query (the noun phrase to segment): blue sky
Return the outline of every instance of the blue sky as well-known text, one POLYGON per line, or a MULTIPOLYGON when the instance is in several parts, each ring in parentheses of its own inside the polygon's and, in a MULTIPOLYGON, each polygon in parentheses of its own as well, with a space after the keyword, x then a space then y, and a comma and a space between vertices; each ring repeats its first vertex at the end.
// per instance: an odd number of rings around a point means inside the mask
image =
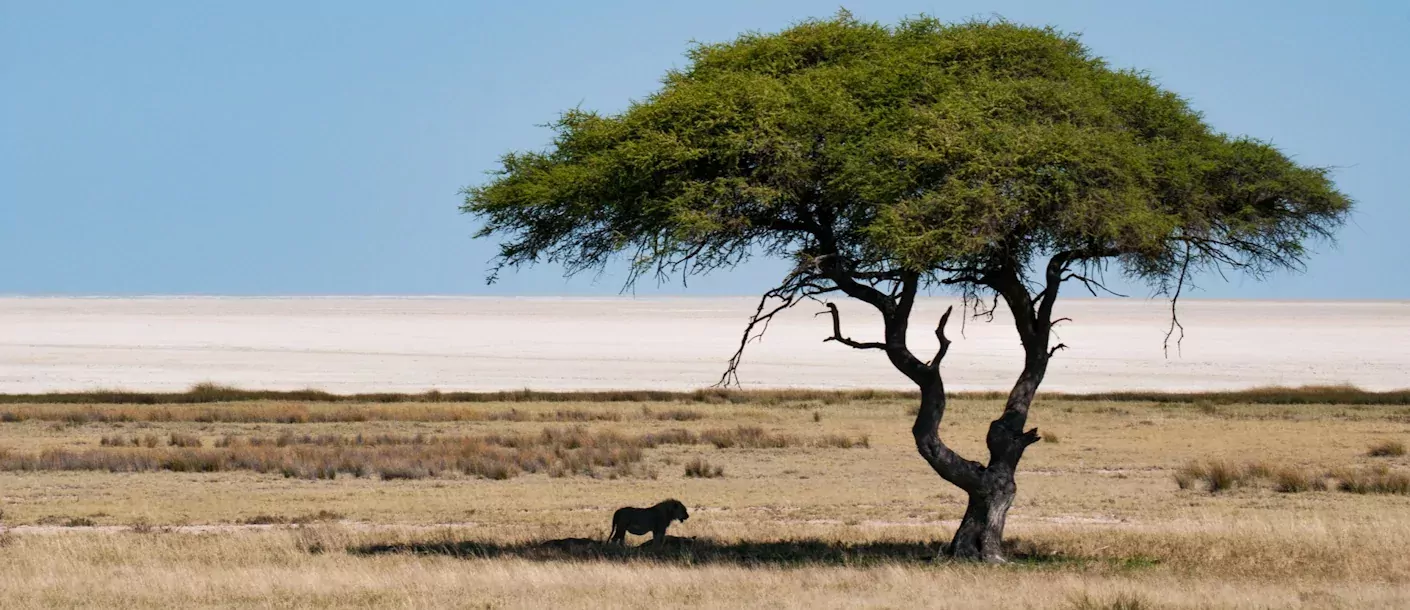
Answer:
MULTIPOLYGON (((481 181, 503 151, 544 147, 548 137, 541 125, 573 105, 610 112, 654 90, 666 69, 680 65, 690 40, 722 41, 746 30, 778 30, 801 18, 831 16, 839 3, 791 1, 635 2, 85 2, 0 0, 0 294, 443 294, 486 295, 617 294, 620 275, 566 279, 552 266, 524 271, 488 288, 482 280, 494 244, 470 239, 475 223, 457 212, 459 188, 481 181)), ((924 12, 949 20, 992 15, 1079 32, 1091 49, 1117 66, 1147 69, 1165 86, 1187 97, 1217 129, 1270 140, 1306 164, 1336 166, 1336 181, 1360 206, 1336 248, 1323 246, 1305 274, 1282 274, 1266 282, 1204 280, 1201 297, 1410 299, 1410 209, 1404 202, 1410 154, 1410 2, 1094 2, 948 0, 855 2, 847 6, 858 18, 886 22, 924 12)), ((762 262, 728 274, 668 286, 640 285, 636 294, 756 294, 779 276, 781 265, 762 262)))

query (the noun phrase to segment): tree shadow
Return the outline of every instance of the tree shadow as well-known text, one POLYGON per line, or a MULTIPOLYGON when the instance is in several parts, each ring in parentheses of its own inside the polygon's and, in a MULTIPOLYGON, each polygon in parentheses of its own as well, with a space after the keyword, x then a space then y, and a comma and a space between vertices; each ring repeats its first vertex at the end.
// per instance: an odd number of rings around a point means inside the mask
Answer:
MULTIPOLYGON (((924 563, 934 561, 944 545, 922 542, 872 542, 848 543, 811 539, 723 542, 711 539, 668 536, 664 544, 658 547, 650 543, 629 547, 613 545, 601 540, 576 538, 506 543, 464 540, 364 545, 350 548, 348 552, 357 555, 406 554, 436 555, 460 558, 511 558, 545 562, 568 561, 647 562, 692 565, 791 566, 812 565, 849 566, 906 563, 924 563)), ((1073 562, 1072 560, 1048 553, 1025 553, 1021 548, 1009 556, 1015 564, 1036 565, 1073 562)))

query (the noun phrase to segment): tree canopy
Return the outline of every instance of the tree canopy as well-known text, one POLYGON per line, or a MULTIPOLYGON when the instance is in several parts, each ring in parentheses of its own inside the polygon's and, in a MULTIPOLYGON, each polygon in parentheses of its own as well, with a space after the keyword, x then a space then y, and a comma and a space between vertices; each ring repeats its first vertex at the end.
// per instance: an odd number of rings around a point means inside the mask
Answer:
POLYGON ((552 124, 556 136, 549 150, 508 154, 490 181, 467 189, 464 210, 485 220, 481 234, 502 237, 499 264, 514 266, 546 260, 564 264, 570 272, 603 266, 620 253, 629 257, 634 279, 642 272, 694 274, 728 267, 756 254, 808 259, 834 254, 854 273, 913 271, 932 281, 970 284, 999 269, 1023 275, 1062 251, 1074 262, 1116 261, 1121 272, 1168 289, 1196 267, 1227 266, 1258 273, 1301 265, 1309 238, 1330 237, 1351 206, 1322 168, 1300 166, 1267 142, 1218 133, 1184 100, 1139 71, 1113 69, 1069 34, 1000 21, 948 24, 929 18, 908 19, 891 28, 842 16, 802 23, 777 34, 746 34, 731 42, 694 46, 683 69, 667 73, 661 89, 614 116, 573 109, 552 124))

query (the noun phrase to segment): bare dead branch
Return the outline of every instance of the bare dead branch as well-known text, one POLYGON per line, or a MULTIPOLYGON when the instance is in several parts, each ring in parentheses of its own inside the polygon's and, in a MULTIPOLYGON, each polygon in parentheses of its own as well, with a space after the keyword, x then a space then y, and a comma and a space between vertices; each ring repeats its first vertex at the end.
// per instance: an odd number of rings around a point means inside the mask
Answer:
POLYGON ((1062 279, 1064 280, 1073 279, 1080 281, 1083 285, 1094 297, 1099 296, 1094 287, 1116 297, 1128 298, 1128 295, 1118 293, 1110 289, 1099 281, 1076 273, 1070 273, 1062 279))
POLYGON ((725 371, 715 385, 717 387, 741 386, 738 377, 738 369, 742 361, 743 354, 749 342, 761 340, 774 317, 805 299, 816 299, 817 296, 841 290, 834 286, 827 286, 817 283, 817 277, 799 269, 787 276, 782 284, 766 292, 762 295, 754 313, 750 318, 742 334, 738 348, 729 361, 725 371), (775 299, 779 300, 779 304, 766 312, 770 301, 775 299))
POLYGON ((1187 277, 1190 260, 1190 247, 1187 242, 1186 250, 1179 277, 1171 301, 1171 324, 1165 336, 1163 344, 1164 356, 1168 358, 1169 340, 1178 328, 1179 334, 1177 341, 1177 352, 1182 353, 1182 345, 1184 334, 1183 325, 1178 321, 1177 304, 1187 277))
POLYGON ((927 365, 932 369, 938 369, 941 362, 948 352, 951 342, 946 336, 944 331, 954 306, 949 306, 946 311, 941 317, 936 327, 935 334, 939 342, 938 350, 935 356, 927 365))
POLYGON ((887 349, 888 345, 886 343, 874 342, 858 342, 846 337, 842 336, 840 329, 840 317, 838 309, 834 303, 829 302, 825 304, 829 311, 820 312, 814 315, 821 315, 830 313, 833 321, 833 336, 824 339, 824 342, 835 341, 857 349, 887 349))

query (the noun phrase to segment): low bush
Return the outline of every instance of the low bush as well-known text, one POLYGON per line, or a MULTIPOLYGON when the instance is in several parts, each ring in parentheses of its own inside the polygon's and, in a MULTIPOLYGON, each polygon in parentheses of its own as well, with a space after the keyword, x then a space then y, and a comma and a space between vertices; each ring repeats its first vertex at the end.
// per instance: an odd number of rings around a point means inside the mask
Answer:
POLYGON ((1345 469, 1334 472, 1331 476, 1336 479, 1338 488, 1343 491, 1360 494, 1387 494, 1410 495, 1410 474, 1392 471, 1383 464, 1372 467, 1356 469, 1345 469))
POLYGON ((1346 492, 1364 494, 1391 494, 1410 495, 1410 473, 1392 470, 1385 464, 1361 468, 1342 468, 1327 472, 1305 467, 1274 467, 1262 462, 1253 462, 1241 465, 1226 461, 1193 461, 1176 470, 1174 477, 1180 489, 1203 489, 1213 493, 1240 487, 1268 484, 1276 492, 1291 493, 1335 489, 1346 492))
POLYGON ((1371 446, 1368 451, 1368 456, 1373 457, 1398 457, 1406 455, 1407 451, 1405 446, 1402 442, 1386 440, 1378 443, 1371 446))
POLYGON ((708 462, 701 458, 697 457, 685 465, 685 476, 691 478, 716 478, 724 476, 724 469, 720 466, 713 466, 708 462))

